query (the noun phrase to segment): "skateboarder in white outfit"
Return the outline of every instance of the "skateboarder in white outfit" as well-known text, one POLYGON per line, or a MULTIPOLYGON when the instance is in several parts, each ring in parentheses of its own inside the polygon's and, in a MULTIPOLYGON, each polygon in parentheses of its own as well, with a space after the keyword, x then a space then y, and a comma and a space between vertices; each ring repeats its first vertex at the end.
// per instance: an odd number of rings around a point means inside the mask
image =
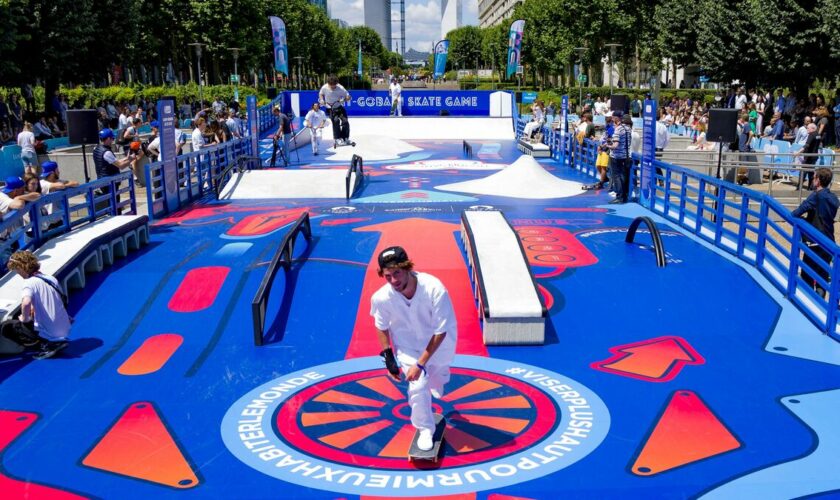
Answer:
POLYGON ((386 248, 378 257, 379 275, 386 279, 387 284, 374 293, 371 299, 371 311, 382 349, 381 355, 391 376, 396 380, 400 380, 401 369, 409 383, 408 398, 411 409, 411 422, 418 432, 417 446, 424 451, 432 449, 435 423, 432 407, 432 396, 439 398, 443 395, 443 388, 450 378, 450 365, 454 357, 457 338, 457 325, 454 310, 447 290, 439 280, 430 274, 413 272, 413 265, 403 248, 397 246, 386 248))
POLYGON ((311 110, 306 115, 304 121, 304 126, 310 129, 311 142, 313 154, 318 156, 322 133, 327 121, 325 113, 321 110, 318 101, 312 105, 311 110))

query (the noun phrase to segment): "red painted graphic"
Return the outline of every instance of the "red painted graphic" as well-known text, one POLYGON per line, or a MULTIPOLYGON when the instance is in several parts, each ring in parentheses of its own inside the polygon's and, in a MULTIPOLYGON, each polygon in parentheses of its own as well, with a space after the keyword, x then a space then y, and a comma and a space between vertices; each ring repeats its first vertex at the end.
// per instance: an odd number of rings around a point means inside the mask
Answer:
POLYGON ((209 266, 192 269, 188 272, 173 295, 168 304, 170 310, 183 313, 196 312, 210 307, 215 300, 231 268, 224 266, 209 266))
POLYGON ((199 480, 155 409, 150 402, 137 402, 130 406, 82 461, 85 466, 180 489, 191 488, 199 485, 199 480))
POLYGON ((551 207, 544 210, 551 212, 579 212, 602 213, 606 213, 610 210, 604 208, 586 207, 565 207, 567 208, 559 207, 551 207))
POLYGON ((493 493, 488 496, 487 500, 534 500, 534 499, 523 497, 506 495, 493 493))
POLYGON ((535 277, 540 278, 557 276, 570 267, 582 267, 596 264, 598 260, 571 232, 560 228, 544 226, 526 226, 522 227, 516 226, 516 230, 520 238, 530 265, 537 268, 542 267, 551 269, 544 273, 535 273, 535 277))
POLYGON ((330 226, 346 225, 366 221, 371 219, 368 217, 362 217, 358 218, 332 219, 321 219, 320 225, 325 227, 330 226))
POLYGON ((683 338, 675 336, 664 336, 638 342, 617 346, 609 349, 613 356, 605 360, 592 363, 590 367, 601 371, 652 382, 666 382, 675 378, 686 365, 699 365, 705 363, 705 359, 683 338))
POLYGON ((643 448, 632 465, 632 472, 637 475, 648 476, 656 474, 739 448, 741 444, 738 440, 694 392, 685 390, 675 392, 649 436, 643 448))
POLYGON ((410 191, 401 194, 400 197, 402 199, 426 199, 430 196, 425 192, 416 192, 410 191))
POLYGON ((254 237, 266 235, 294 222, 303 213, 310 210, 310 206, 291 209, 277 210, 259 214, 250 215, 242 219, 226 232, 226 235, 236 237, 254 237))
MULTIPOLYGON (((476 500, 478 494, 474 493, 465 493, 461 494, 447 495, 428 497, 421 497, 425 500, 476 500)), ((362 495, 359 500, 407 500, 407 497, 392 497, 370 496, 362 495)), ((408 500, 415 498, 419 498, 417 497, 408 497, 408 500)))
MULTIPOLYGON (((416 466, 405 459, 415 431, 410 422, 410 410, 405 395, 405 383, 396 384, 377 369, 343 375, 319 383, 300 391, 283 404, 275 417, 277 433, 289 444, 304 453, 339 463, 363 463, 369 467, 391 470, 411 469, 416 466)), ((556 407, 543 392, 523 382, 500 374, 465 368, 452 368, 452 390, 434 403, 434 411, 447 417, 446 451, 439 465, 441 469, 477 464, 506 456, 533 445, 551 431, 558 417, 556 407)))
POLYGON ((385 280, 377 275, 377 256, 384 249, 393 245, 403 246, 418 270, 432 274, 442 281, 449 293, 455 310, 458 327, 457 353, 488 356, 477 314, 468 270, 457 243, 456 232, 460 231, 460 225, 420 218, 409 218, 401 220, 357 228, 353 231, 380 232, 381 236, 368 265, 351 340, 345 358, 377 355, 381 350, 370 313, 370 299, 372 294, 385 284, 385 280))
POLYGON ((239 207, 227 205, 221 206, 198 206, 192 207, 176 212, 170 216, 156 223, 155 225, 182 224, 194 221, 202 220, 202 223, 214 223, 226 221, 232 223, 234 222, 234 214, 238 213, 247 212, 265 211, 270 210, 275 211, 279 208, 276 205, 268 207, 239 207))
POLYGON ((130 355, 117 370, 120 374, 129 376, 150 374, 155 372, 162 368, 183 342, 183 337, 176 334, 159 334, 146 339, 141 346, 130 355))
MULTIPOLYGON (((24 498, 58 500, 71 500, 87 498, 60 489, 55 487, 38 484, 32 482, 15 479, 4 474, 4 470, 0 469, 0 488, 3 498, 24 498)), ((37 421, 38 415, 34 413, 5 410, 0 410, 0 455, 4 452, 9 445, 37 421)))

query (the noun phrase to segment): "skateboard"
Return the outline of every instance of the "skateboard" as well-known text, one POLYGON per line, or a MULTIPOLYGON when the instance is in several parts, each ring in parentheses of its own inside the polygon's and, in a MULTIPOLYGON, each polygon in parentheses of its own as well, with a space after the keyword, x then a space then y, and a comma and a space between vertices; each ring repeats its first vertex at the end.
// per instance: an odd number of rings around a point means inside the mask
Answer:
POLYGON ((434 414, 436 428, 433 437, 433 447, 428 451, 420 450, 417 446, 417 442, 419 435, 419 431, 415 433, 409 449, 408 456, 409 461, 416 460, 422 460, 438 462, 442 443, 446 426, 446 419, 440 414, 434 414))
POLYGON ((352 141, 347 140, 343 142, 338 142, 337 140, 334 144, 334 148, 344 147, 349 146, 355 147, 356 143, 352 141))

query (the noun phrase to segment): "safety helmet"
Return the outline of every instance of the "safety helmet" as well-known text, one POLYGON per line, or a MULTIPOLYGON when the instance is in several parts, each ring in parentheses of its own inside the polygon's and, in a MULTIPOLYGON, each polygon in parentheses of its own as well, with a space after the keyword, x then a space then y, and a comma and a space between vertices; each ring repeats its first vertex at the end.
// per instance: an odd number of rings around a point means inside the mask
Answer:
POLYGON ((114 138, 114 134, 112 130, 109 128, 105 128, 107 129, 102 129, 99 133, 100 142, 110 138, 112 139, 114 138))

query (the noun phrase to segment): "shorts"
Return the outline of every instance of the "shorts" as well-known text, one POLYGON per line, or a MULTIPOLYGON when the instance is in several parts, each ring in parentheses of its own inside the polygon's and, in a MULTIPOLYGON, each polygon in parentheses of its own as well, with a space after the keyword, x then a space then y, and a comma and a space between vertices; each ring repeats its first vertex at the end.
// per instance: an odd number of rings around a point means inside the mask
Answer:
POLYGON ((21 153, 21 159, 25 167, 26 166, 34 166, 37 160, 37 154, 33 151, 29 151, 21 153))

